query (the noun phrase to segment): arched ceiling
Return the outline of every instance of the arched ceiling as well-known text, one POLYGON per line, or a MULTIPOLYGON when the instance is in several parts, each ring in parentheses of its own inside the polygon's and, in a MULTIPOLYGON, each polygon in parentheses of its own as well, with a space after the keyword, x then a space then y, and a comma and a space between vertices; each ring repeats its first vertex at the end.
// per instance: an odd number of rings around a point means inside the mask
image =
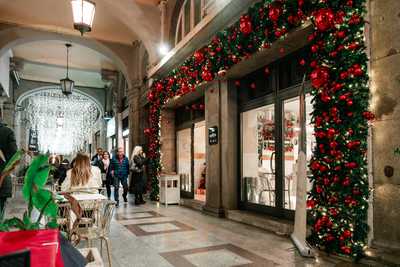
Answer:
MULTIPOLYGON (((21 64, 21 68, 18 73, 22 79, 54 83, 58 83, 60 79, 64 78, 66 74, 66 51, 65 42, 54 40, 42 40, 18 45, 12 48, 13 55, 21 64)), ((103 88, 107 82, 102 80, 101 71, 104 69, 115 71, 117 68, 111 59, 96 51, 85 46, 73 43, 69 55, 69 63, 70 69, 69 74, 70 78, 74 80, 76 85, 79 86, 103 88)))
MULTIPOLYGON (((160 14, 157 5, 159 0, 95 0, 96 6, 96 12, 94 20, 92 32, 85 35, 85 36, 104 41, 114 42, 124 44, 131 44, 136 40, 141 40, 149 50, 155 47, 160 35, 160 14)), ((24 26, 44 29, 58 32, 78 35, 79 33, 73 27, 72 9, 68 0, 0 0, 0 21, 24 26)))

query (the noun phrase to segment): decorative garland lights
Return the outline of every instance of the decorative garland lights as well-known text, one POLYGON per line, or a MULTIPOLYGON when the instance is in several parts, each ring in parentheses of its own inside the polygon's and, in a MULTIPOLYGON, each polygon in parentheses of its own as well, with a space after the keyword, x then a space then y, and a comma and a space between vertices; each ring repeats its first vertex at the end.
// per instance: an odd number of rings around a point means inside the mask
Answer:
POLYGON ((366 157, 368 126, 368 120, 372 120, 374 116, 368 111, 369 95, 367 67, 367 60, 363 38, 365 6, 365 0, 265 0, 256 4, 232 26, 218 33, 208 45, 198 50, 179 67, 171 71, 167 77, 156 81, 147 96, 150 103, 150 127, 144 130, 149 139, 150 168, 152 172, 152 187, 151 198, 156 201, 159 195, 158 178, 161 171, 160 152, 160 123, 161 109, 168 99, 195 91, 199 83, 208 82, 225 75, 226 71, 234 65, 260 50, 269 48, 274 41, 286 37, 289 31, 309 20, 313 21, 314 31, 309 37, 311 62, 301 60, 299 64, 309 66, 309 76, 312 84, 313 106, 312 120, 315 129, 316 143, 310 165, 312 173, 311 181, 313 185, 308 198, 307 205, 310 210, 312 230, 308 240, 315 246, 330 253, 349 255, 354 258, 362 257, 368 230, 366 222, 368 205, 367 200, 369 194, 366 157))

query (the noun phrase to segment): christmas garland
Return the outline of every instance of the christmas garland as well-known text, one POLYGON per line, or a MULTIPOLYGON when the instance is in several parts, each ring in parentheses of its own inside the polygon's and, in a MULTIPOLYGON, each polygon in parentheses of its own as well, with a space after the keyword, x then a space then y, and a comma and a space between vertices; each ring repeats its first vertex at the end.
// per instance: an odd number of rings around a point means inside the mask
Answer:
POLYGON ((168 99, 195 91, 198 85, 225 75, 226 71, 234 65, 260 50, 269 48, 273 42, 286 36, 288 32, 309 20, 313 21, 314 31, 309 37, 311 61, 300 60, 299 64, 308 66, 308 71, 312 86, 313 106, 312 120, 315 129, 316 143, 310 165, 312 173, 312 189, 309 193, 307 204, 310 210, 312 230, 308 239, 313 245, 330 253, 349 255, 355 258, 362 256, 368 231, 368 227, 366 223, 368 206, 367 199, 369 195, 366 161, 368 122, 374 116, 368 111, 369 95, 367 68, 367 60, 363 38, 365 6, 365 0, 265 0, 256 4, 233 25, 217 34, 208 45, 198 50, 164 78, 156 81, 147 95, 148 100, 151 105, 149 118, 150 127, 144 130, 149 139, 149 151, 152 186, 151 199, 158 200, 159 193, 158 178, 161 171, 160 136, 160 123, 161 109, 168 99))

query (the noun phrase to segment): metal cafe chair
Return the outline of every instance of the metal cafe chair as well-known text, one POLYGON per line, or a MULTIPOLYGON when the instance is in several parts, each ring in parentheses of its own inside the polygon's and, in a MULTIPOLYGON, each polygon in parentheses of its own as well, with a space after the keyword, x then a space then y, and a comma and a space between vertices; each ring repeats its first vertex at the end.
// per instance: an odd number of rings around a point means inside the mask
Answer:
POLYGON ((90 248, 92 240, 100 240, 100 250, 102 254, 103 248, 103 240, 106 244, 106 247, 108 256, 109 266, 111 267, 111 246, 109 238, 111 220, 115 209, 116 203, 113 201, 108 200, 103 202, 103 207, 99 211, 97 220, 95 224, 90 227, 85 228, 79 231, 79 238, 87 240, 88 245, 90 248))

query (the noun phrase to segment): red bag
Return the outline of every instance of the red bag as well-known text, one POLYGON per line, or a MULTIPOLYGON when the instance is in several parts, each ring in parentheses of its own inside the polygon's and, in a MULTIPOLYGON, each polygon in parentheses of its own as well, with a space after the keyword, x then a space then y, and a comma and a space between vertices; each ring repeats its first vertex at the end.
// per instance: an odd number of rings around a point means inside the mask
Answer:
POLYGON ((64 267, 60 248, 59 235, 59 231, 55 229, 50 229, 48 230, 17 231, 11 232, 0 232, 0 256, 10 254, 19 251, 26 250, 30 251, 30 267, 64 267))

